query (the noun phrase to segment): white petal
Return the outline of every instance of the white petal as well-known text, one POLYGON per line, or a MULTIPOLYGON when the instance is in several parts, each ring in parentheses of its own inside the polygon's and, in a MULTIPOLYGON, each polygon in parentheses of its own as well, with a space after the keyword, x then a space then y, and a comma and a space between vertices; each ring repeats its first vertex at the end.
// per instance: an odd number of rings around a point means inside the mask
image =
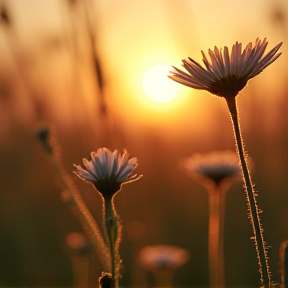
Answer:
POLYGON ((127 163, 126 165, 122 165, 119 170, 117 174, 118 183, 119 182, 120 182, 128 180, 128 176, 132 173, 135 168, 136 165, 132 163, 127 163))
POLYGON ((74 163, 75 170, 74 172, 76 175, 84 180, 91 182, 97 182, 97 179, 91 175, 88 171, 83 169, 80 165, 75 165, 74 163))
POLYGON ((85 158, 83 158, 83 163, 86 169, 89 173, 95 177, 97 176, 93 165, 92 162, 93 161, 89 161, 85 158))
MULTIPOLYGON (((105 177, 105 168, 99 157, 99 153, 95 154, 97 153, 93 152, 91 154, 92 162, 94 167, 95 173, 99 179, 104 179, 105 177)), ((98 152, 100 150, 96 151, 98 152)))

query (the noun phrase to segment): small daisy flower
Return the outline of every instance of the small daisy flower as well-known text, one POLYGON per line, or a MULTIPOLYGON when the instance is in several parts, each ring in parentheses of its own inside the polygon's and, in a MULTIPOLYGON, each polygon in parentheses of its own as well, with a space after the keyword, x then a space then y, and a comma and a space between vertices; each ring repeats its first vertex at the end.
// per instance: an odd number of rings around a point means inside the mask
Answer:
POLYGON ((189 258, 189 254, 187 250, 184 249, 177 246, 171 245, 158 245, 154 246, 146 246, 141 249, 138 255, 138 260, 140 265, 144 268, 149 271, 155 271, 165 269, 169 270, 173 270, 181 266, 187 262, 189 258))
POLYGON ((236 153, 229 151, 215 151, 205 154, 195 154, 185 159, 181 162, 181 166, 187 174, 197 181, 207 189, 209 193, 209 219, 208 240, 209 262, 209 275, 210 287, 225 287, 224 270, 224 257, 223 253, 224 249, 224 230, 225 196, 232 183, 237 180, 240 180, 241 170, 238 157, 236 153))
POLYGON ((241 168, 239 164, 239 159, 236 153, 229 151, 214 151, 209 153, 203 154, 198 153, 191 156, 185 159, 181 163, 181 168, 183 168, 188 175, 192 177, 204 186, 210 185, 212 184, 218 187, 224 182, 229 183, 237 179, 241 179, 241 168))
POLYGON ((134 158, 129 159, 129 155, 125 149, 122 154, 117 150, 111 151, 105 147, 97 150, 97 152, 92 152, 90 161, 85 158, 83 159, 84 169, 79 165, 74 164, 75 170, 74 172, 77 176, 85 181, 92 183, 101 195, 105 198, 107 197, 110 198, 117 193, 120 189, 122 184, 138 180, 141 176, 136 174, 131 176, 131 175, 138 165, 137 158, 133 157, 134 158))
POLYGON ((205 90, 215 95, 225 97, 235 97, 246 85, 249 79, 253 78, 264 70, 268 66, 276 60, 281 54, 277 52, 281 46, 282 42, 273 48, 268 54, 263 56, 268 44, 266 37, 262 42, 258 37, 253 47, 251 41, 242 52, 242 43, 237 42, 233 45, 231 53, 229 53, 228 47, 225 46, 223 50, 219 49, 215 46, 213 51, 209 49, 208 52, 210 58, 210 62, 203 51, 201 51, 205 68, 189 57, 187 60, 182 60, 182 65, 189 73, 185 72, 173 66, 174 69, 168 77, 175 81, 192 88, 201 90, 205 90))

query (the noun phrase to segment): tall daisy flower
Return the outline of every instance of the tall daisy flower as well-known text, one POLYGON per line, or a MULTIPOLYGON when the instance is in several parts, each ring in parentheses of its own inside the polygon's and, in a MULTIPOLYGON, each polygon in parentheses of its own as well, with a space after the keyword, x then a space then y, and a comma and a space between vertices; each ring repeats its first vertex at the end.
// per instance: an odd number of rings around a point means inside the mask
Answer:
POLYGON ((145 270, 150 271, 154 274, 157 283, 157 287, 167 287, 165 288, 173 287, 172 282, 173 272, 178 268, 185 264, 189 260, 190 256, 187 250, 174 245, 156 245, 152 246, 145 246, 139 251, 137 259, 139 263, 145 270))
POLYGON ((113 288, 118 286, 119 271, 120 265, 119 247, 121 236, 121 227, 119 217, 116 212, 113 199, 116 194, 120 191, 122 185, 131 182, 138 180, 141 176, 136 174, 132 175, 138 164, 137 158, 133 158, 129 159, 129 155, 125 149, 122 155, 118 150, 111 151, 105 147, 99 149, 95 152, 91 152, 91 160, 83 159, 84 169, 79 165, 74 165, 75 169, 74 173, 79 177, 85 181, 92 183, 100 194, 103 200, 103 211, 107 236, 106 236, 111 255, 112 278, 113 288))
POLYGON ((195 89, 206 90, 214 95, 226 98, 229 97, 235 97, 246 85, 249 79, 253 78, 264 70, 268 66, 276 60, 282 54, 277 52, 283 43, 280 43, 271 50, 267 55, 263 56, 268 44, 266 37, 262 42, 258 37, 253 47, 251 41, 242 52, 242 43, 237 42, 233 45, 231 53, 229 53, 228 47, 225 46, 223 50, 219 49, 215 46, 213 51, 209 49, 208 54, 210 58, 210 62, 203 51, 201 51, 205 68, 190 57, 186 60, 183 60, 182 66, 187 70, 187 73, 175 67, 169 76, 171 79, 184 85, 195 89))
POLYGON ((209 287, 214 288, 225 287, 224 270, 224 224, 225 196, 227 191, 234 182, 240 180, 241 170, 238 157, 236 153, 231 151, 215 151, 207 153, 198 153, 184 159, 180 163, 180 168, 189 176, 206 188, 209 194, 209 217, 208 240, 209 266, 209 277, 210 283, 209 287))
POLYGON ((271 283, 271 279, 268 262, 268 255, 266 243, 264 239, 263 230, 260 219, 259 210, 256 200, 256 196, 251 179, 244 150, 236 100, 236 96, 246 85, 249 80, 259 74, 279 57, 282 53, 277 53, 282 44, 280 43, 264 56, 268 43, 266 38, 261 41, 258 37, 254 45, 250 42, 242 52, 242 43, 235 42, 230 53, 226 45, 223 50, 215 47, 214 51, 210 50, 208 52, 210 58, 210 62, 202 50, 203 61, 205 68, 191 58, 187 60, 183 60, 183 67, 188 71, 186 72, 174 67, 174 69, 169 76, 171 79, 184 85, 196 89, 205 90, 217 96, 223 97, 226 100, 231 117, 236 146, 242 169, 242 173, 245 186, 245 191, 248 209, 248 213, 252 228, 254 234, 252 238, 255 242, 256 253, 259 265, 260 281, 265 287, 269 287, 271 283))

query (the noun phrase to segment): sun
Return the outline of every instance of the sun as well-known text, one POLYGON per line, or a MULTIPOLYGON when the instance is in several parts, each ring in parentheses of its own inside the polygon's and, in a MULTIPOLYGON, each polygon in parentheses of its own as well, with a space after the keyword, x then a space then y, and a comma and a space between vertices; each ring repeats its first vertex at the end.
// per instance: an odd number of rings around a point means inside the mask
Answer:
POLYGON ((178 95, 180 85, 167 77, 172 69, 172 67, 168 65, 163 64, 159 64, 152 67, 147 70, 143 77, 142 83, 143 89, 146 95, 152 100, 156 102, 163 103, 168 102, 174 99, 178 95))

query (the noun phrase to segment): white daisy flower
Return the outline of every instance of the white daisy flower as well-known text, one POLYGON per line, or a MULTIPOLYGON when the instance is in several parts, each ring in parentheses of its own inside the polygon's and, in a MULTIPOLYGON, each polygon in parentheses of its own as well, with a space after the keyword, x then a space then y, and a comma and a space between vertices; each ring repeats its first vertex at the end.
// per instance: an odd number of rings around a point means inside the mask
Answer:
POLYGON ((181 266, 187 262, 189 258, 189 254, 187 250, 173 245, 156 245, 154 246, 144 246, 140 251, 138 255, 138 260, 140 265, 147 270, 151 271, 164 270, 172 270, 176 269, 181 266))
POLYGON ((189 72, 187 73, 173 66, 174 69, 168 77, 175 81, 192 88, 201 90, 205 90, 215 95, 225 97, 235 97, 246 85, 249 79, 253 78, 264 70, 269 65, 275 61, 281 54, 277 52, 281 46, 282 42, 273 48, 264 58, 263 56, 268 44, 266 37, 262 42, 258 37, 253 47, 251 41, 242 52, 242 43, 237 42, 233 45, 231 54, 226 46, 222 49, 219 49, 215 46, 213 51, 209 49, 208 53, 211 61, 208 60, 204 52, 202 51, 203 62, 205 66, 205 69, 198 63, 189 57, 188 60, 182 60, 182 66, 189 72))
POLYGON ((241 179, 241 168, 239 164, 239 160, 237 154, 231 151, 212 151, 214 152, 204 153, 205 154, 198 153, 186 158, 181 162, 181 166, 187 174, 196 180, 204 186, 209 185, 212 183, 218 187, 220 185, 224 182, 233 182, 233 180, 241 179))
POLYGON ((97 152, 92 152, 90 161, 85 158, 83 159, 84 169, 79 165, 74 165, 75 169, 74 173, 79 177, 84 180, 93 184, 98 191, 104 198, 111 197, 115 194, 120 190, 122 184, 138 180, 141 176, 136 174, 131 176, 131 175, 138 165, 138 162, 136 157, 129 159, 129 155, 125 149, 122 154, 117 150, 111 151, 105 147, 97 150, 97 152))

